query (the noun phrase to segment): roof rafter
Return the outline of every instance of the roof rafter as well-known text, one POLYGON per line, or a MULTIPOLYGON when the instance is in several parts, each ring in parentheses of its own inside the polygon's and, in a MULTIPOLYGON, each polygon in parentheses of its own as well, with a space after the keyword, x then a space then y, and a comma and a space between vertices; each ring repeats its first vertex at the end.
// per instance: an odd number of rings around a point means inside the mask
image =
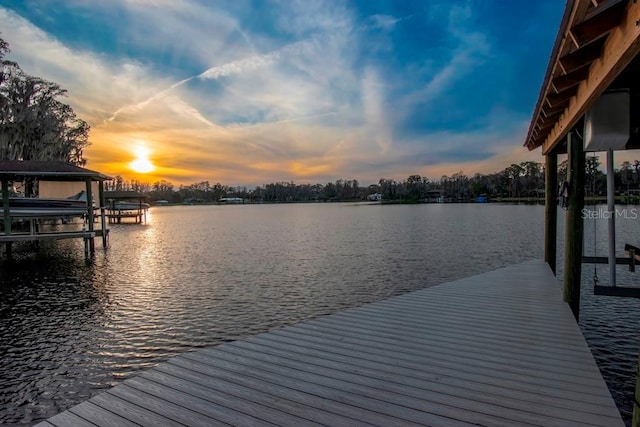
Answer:
POLYGON ((640 27, 636 22, 640 14, 640 2, 629 2, 624 15, 619 26, 612 30, 605 42, 599 60, 595 61, 590 68, 586 80, 580 83, 575 97, 571 99, 566 111, 561 116, 543 144, 543 154, 550 152, 554 147, 579 120, 586 111, 590 107, 640 51, 640 27))

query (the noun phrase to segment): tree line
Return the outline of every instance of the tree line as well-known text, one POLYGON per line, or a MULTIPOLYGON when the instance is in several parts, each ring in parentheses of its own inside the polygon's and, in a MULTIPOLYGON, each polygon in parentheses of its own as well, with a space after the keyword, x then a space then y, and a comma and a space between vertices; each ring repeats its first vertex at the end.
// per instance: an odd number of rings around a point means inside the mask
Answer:
MULTIPOLYGON (((214 203, 223 198, 241 198, 249 203, 362 201, 371 199, 374 194, 384 201, 415 203, 442 198, 448 201, 467 202, 481 196, 490 199, 542 198, 544 194, 544 165, 537 162, 528 161, 508 166, 500 172, 467 176, 462 171, 433 180, 416 174, 399 181, 382 177, 376 184, 361 186, 358 180, 339 179, 325 184, 297 184, 293 182, 277 182, 251 188, 225 185, 218 183, 211 185, 209 181, 177 186, 165 180, 149 183, 132 180, 128 181, 119 176, 105 184, 108 190, 131 190, 143 193, 152 201, 165 200, 171 203, 214 203)), ((599 169, 600 163, 598 156, 586 156, 586 196, 600 196, 606 194, 606 175, 599 169)), ((621 193, 640 188, 640 162, 622 162, 615 173, 616 191, 621 193)), ((566 180, 567 160, 559 163, 558 172, 559 182, 566 180)))
POLYGON ((481 195, 488 197, 530 197, 538 195, 544 186, 544 173, 542 164, 534 162, 523 162, 511 166, 498 173, 486 175, 478 174, 470 177, 461 172, 435 180, 415 174, 403 180, 382 178, 375 184, 361 186, 357 179, 341 179, 323 184, 298 184, 294 182, 277 182, 251 188, 230 186, 217 183, 212 185, 207 181, 186 185, 177 186, 165 180, 150 183, 146 183, 135 180, 124 180, 120 175, 106 184, 107 190, 130 190, 144 193, 151 201, 166 200, 171 203, 214 203, 225 197, 241 198, 250 203, 306 202, 321 201, 325 202, 358 201, 370 199, 372 195, 377 195, 380 200, 415 203, 434 198, 443 197, 450 201, 468 201, 481 195))

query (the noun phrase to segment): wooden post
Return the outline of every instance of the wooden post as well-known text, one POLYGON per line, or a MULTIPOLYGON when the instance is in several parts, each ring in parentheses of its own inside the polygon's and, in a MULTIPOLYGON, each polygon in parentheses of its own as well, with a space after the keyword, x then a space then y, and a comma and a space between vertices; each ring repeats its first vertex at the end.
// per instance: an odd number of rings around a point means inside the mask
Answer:
MULTIPOLYGON (((4 227, 4 234, 7 236, 11 235, 11 221, 9 203, 9 191, 8 180, 4 179, 1 184, 2 188, 3 213, 4 227)), ((7 258, 11 258, 11 242, 7 241, 5 244, 7 258)))
POLYGON ((108 232, 106 224, 105 209, 104 186, 104 181, 100 180, 99 183, 99 202, 101 222, 102 236, 102 245, 105 250, 107 247, 108 238, 107 234, 108 232))
POLYGON ((632 418, 632 427, 640 427, 640 405, 638 404, 640 397, 640 353, 639 353, 636 376, 636 385, 634 397, 633 413, 632 418))
MULTIPOLYGON (((94 229, 94 213, 93 204, 92 181, 90 178, 86 178, 87 204, 87 213, 88 231, 93 233, 94 229)), ((93 237, 89 239, 89 249, 92 256, 95 252, 95 242, 93 237)))
POLYGON ((555 276, 556 272, 557 232, 557 200, 558 178, 557 169, 558 163, 557 158, 557 154, 551 154, 545 155, 545 241, 544 258, 550 267, 555 276))
POLYGON ((3 208, 4 216, 3 214, 4 224, 4 235, 10 235, 11 233, 10 208, 9 207, 9 195, 8 180, 2 180, 2 192, 3 208))
POLYGON ((609 286, 616 287, 616 249, 615 228, 616 221, 615 198, 615 182, 614 159, 614 153, 612 149, 608 149, 607 152, 607 209, 610 215, 608 219, 608 250, 609 286))
POLYGON ((568 181, 569 185, 568 206, 566 215, 565 236, 564 279, 564 285, 563 298, 565 302, 569 303, 575 318, 579 319, 582 259, 583 231, 583 220, 585 173, 585 158, 582 140, 571 132, 567 135, 568 157, 568 181))

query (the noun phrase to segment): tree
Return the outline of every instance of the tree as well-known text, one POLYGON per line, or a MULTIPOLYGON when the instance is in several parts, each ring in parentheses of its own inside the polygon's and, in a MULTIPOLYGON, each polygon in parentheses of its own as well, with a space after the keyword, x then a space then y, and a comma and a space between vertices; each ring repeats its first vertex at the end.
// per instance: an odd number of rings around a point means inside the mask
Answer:
POLYGON ((599 175, 603 173, 599 170, 600 162, 598 156, 592 155, 594 156, 587 156, 585 160, 585 169, 586 191, 587 195, 593 196, 598 194, 597 184, 599 175))
POLYGON ((88 145, 89 125, 81 119, 77 118, 72 108, 58 99, 66 95, 66 91, 55 83, 24 73, 17 64, 4 60, 4 55, 9 51, 8 44, 0 38, 0 160, 60 160, 83 166, 86 162, 83 156, 83 149, 88 145))
POLYGON ((519 197, 521 188, 521 178, 524 174, 524 170, 522 166, 518 164, 513 164, 504 170, 505 175, 508 180, 509 184, 510 197, 519 197))

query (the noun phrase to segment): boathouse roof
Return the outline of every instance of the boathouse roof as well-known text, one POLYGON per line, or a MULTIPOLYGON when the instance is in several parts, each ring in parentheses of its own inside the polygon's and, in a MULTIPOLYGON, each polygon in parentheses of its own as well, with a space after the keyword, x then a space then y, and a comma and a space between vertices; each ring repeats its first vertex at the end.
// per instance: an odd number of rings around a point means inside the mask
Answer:
POLYGON ((626 148, 640 148, 640 67, 640 0, 567 0, 564 13, 549 61, 524 145, 530 150, 542 147, 542 154, 566 152, 564 139, 568 132, 582 123, 585 114, 606 90, 624 88, 630 89, 631 109, 631 136, 626 148))
POLYGON ((60 181, 83 181, 88 178, 94 181, 102 181, 111 179, 112 178, 99 172, 91 170, 60 161, 38 161, 0 160, 0 179, 7 179, 9 180, 22 179, 26 177, 34 177, 41 180, 60 181))

